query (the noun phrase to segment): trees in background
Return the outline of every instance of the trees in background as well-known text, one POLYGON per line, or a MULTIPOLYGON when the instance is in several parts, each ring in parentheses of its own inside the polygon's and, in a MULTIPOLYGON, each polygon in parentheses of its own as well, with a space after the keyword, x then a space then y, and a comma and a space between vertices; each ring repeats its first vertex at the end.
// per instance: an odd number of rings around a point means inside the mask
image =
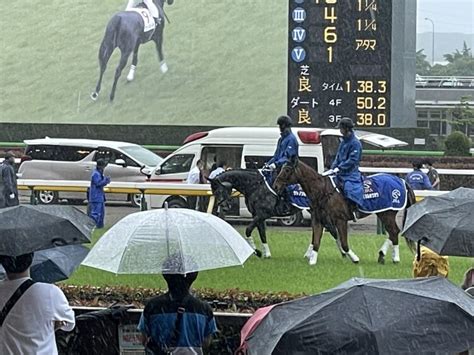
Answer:
POLYGON ((471 49, 467 45, 465 41, 463 44, 463 48, 460 52, 457 48, 453 53, 444 54, 444 58, 449 62, 446 65, 436 64, 432 67, 426 59, 426 55, 422 52, 425 51, 422 49, 416 52, 416 66, 417 74, 423 76, 429 75, 430 76, 474 76, 474 60, 471 49))

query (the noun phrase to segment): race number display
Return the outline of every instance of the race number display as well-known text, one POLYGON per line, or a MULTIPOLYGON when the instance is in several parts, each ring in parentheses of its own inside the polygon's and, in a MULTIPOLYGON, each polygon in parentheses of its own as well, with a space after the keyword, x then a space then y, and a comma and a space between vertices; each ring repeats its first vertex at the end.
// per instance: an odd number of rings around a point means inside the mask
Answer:
POLYGON ((392 19, 392 0, 289 0, 288 99, 288 113, 297 126, 334 127, 342 117, 351 117, 358 127, 390 127, 390 94, 392 19))

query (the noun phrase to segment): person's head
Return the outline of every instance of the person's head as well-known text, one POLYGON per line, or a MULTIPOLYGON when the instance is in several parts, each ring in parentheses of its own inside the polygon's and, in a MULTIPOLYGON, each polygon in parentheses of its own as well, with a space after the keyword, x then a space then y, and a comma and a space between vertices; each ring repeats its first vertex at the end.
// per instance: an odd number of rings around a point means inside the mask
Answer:
POLYGON ((422 162, 418 160, 414 160, 412 163, 413 169, 418 170, 420 170, 422 167, 422 162))
POLYGON ((200 170, 204 168, 204 163, 202 159, 199 159, 196 164, 196 165, 198 168, 200 170))
POLYGON ((433 167, 433 164, 431 160, 427 159, 424 163, 427 168, 430 169, 433 167))
POLYGON ((292 125, 292 121, 290 117, 285 115, 284 116, 280 116, 277 120, 277 123, 281 132, 285 131, 285 130, 290 128, 292 125))
POLYGON ((5 270, 8 278, 13 274, 18 274, 26 272, 30 267, 32 263, 34 254, 33 253, 24 254, 19 256, 14 257, 10 256, 0 256, 0 262, 5 270))
POLYGON ((15 158, 16 158, 15 154, 11 151, 8 151, 5 155, 4 160, 6 161, 10 164, 14 164, 15 158))
POLYGON ((105 159, 99 158, 97 161, 96 165, 98 170, 103 171, 107 165, 107 163, 105 159))
POLYGON ((217 164, 217 167, 220 167, 225 169, 227 166, 227 162, 224 160, 219 160, 217 164))
POLYGON ((351 118, 347 117, 344 117, 339 121, 337 127, 335 128, 339 128, 341 134, 345 137, 349 136, 353 131, 354 125, 354 124, 351 118))
POLYGON ((188 293, 191 286, 198 276, 198 272, 191 272, 186 274, 174 273, 166 273, 169 272, 178 272, 184 268, 184 263, 186 263, 186 267, 193 269, 193 266, 196 266, 192 258, 187 256, 183 256, 176 254, 169 257, 163 264, 162 268, 164 273, 163 272, 163 276, 168 286, 168 288, 171 294, 180 297, 184 296, 188 293))

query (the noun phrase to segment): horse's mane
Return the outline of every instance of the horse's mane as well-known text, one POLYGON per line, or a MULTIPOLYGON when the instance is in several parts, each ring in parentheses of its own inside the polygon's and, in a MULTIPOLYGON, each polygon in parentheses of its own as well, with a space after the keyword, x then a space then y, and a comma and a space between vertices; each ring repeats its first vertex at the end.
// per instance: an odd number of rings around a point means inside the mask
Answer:
POLYGON ((314 169, 300 160, 295 168, 295 172, 297 175, 297 170, 301 168, 301 174, 299 174, 299 182, 307 194, 311 193, 319 198, 324 195, 332 193, 333 188, 329 179, 322 176, 314 169))

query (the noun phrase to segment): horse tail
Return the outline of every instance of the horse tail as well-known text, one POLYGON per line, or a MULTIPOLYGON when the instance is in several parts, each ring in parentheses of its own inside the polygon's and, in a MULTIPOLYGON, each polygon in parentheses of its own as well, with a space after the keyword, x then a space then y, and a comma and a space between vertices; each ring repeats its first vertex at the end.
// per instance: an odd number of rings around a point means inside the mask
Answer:
POLYGON ((105 58, 106 62, 111 55, 113 51, 117 46, 117 42, 121 21, 121 17, 117 14, 112 17, 108 24, 106 28, 105 34, 99 50, 99 60, 104 60, 105 58))
MULTIPOLYGON (((407 202, 403 217, 403 226, 404 228, 407 217, 407 209, 411 206, 416 203, 416 197, 414 191, 409 184, 405 181, 405 185, 407 190, 407 202)), ((416 244, 414 241, 410 240, 407 238, 405 238, 407 244, 410 250, 414 253, 416 252, 416 244)))

